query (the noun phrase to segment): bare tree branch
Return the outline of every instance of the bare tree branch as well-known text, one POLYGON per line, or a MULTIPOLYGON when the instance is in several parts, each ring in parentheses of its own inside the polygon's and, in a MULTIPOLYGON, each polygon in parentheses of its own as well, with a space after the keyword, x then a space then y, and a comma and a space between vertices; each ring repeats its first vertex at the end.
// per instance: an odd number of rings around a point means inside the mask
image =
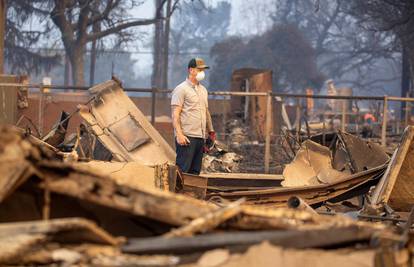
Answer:
POLYGON ((115 33, 134 26, 139 26, 150 25, 154 23, 159 19, 163 19, 161 18, 151 18, 153 19, 139 20, 135 21, 118 25, 113 27, 96 33, 90 34, 86 38, 88 42, 91 41, 96 40, 115 33))

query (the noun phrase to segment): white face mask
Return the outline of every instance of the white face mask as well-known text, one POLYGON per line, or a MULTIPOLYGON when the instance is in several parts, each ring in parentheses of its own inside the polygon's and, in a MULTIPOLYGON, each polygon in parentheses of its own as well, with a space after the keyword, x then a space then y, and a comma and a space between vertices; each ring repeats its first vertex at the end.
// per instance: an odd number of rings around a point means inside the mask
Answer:
POLYGON ((196 78, 197 81, 201 81, 204 80, 205 76, 205 72, 203 71, 201 71, 197 73, 196 78))

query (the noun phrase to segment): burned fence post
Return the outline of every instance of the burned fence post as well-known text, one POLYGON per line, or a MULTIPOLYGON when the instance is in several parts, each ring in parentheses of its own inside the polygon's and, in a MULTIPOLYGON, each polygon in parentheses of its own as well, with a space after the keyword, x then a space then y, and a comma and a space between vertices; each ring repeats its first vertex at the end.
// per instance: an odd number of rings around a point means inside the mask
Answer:
POLYGON ((344 132, 345 132, 346 126, 346 118, 347 104, 347 100, 343 99, 345 100, 342 100, 342 110, 341 127, 341 131, 344 132))
MULTIPOLYGON (((222 135, 224 140, 228 140, 228 138, 226 130, 226 125, 228 117, 227 98, 225 97, 227 96, 223 96, 223 100, 222 104, 223 106, 222 125, 222 135)), ((228 100, 231 101, 231 96, 228 100)))
POLYGON ((386 138, 387 122, 387 118, 388 100, 388 96, 384 96, 383 105, 383 115, 382 126, 381 141, 381 145, 385 147, 386 145, 386 138))
POLYGON ((40 137, 42 137, 43 133, 43 109, 44 87, 42 86, 40 86, 39 89, 38 107, 38 130, 39 128, 40 137))
POLYGON ((296 110, 296 131, 298 139, 299 140, 300 133, 301 127, 301 105, 300 98, 297 98, 297 100, 296 105, 297 103, 296 110))
POLYGON ((270 145, 271 141, 272 123, 272 116, 273 112, 272 105, 272 93, 269 91, 267 95, 266 112, 265 139, 265 158, 264 156, 265 162, 265 173, 269 173, 270 157, 270 145))

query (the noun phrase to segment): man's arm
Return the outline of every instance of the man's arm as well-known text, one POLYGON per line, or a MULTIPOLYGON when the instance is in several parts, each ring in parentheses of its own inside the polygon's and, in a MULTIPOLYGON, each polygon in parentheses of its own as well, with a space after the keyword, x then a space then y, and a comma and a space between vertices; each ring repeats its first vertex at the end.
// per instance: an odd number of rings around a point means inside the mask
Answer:
POLYGON ((188 145, 190 142, 188 138, 184 135, 180 122, 180 115, 182 110, 182 106, 176 105, 172 105, 172 114, 173 126, 175 130, 176 134, 176 139, 178 144, 183 145, 188 145))
POLYGON ((211 115, 208 108, 206 110, 206 121, 207 133, 212 132, 214 132, 213 124, 212 123, 211 115))

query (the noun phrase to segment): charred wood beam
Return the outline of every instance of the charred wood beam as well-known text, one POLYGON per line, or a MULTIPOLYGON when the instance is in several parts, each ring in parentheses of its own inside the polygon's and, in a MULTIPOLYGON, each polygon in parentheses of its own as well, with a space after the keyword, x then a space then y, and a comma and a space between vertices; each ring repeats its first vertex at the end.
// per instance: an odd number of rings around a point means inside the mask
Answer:
POLYGON ((172 225, 184 225, 188 223, 193 219, 200 217, 218 208, 211 204, 205 203, 179 195, 154 189, 153 190, 147 189, 138 190, 116 184, 115 181, 99 175, 79 170, 69 164, 56 163, 44 161, 38 165, 42 170, 42 174, 48 178, 48 189, 53 192, 85 200, 90 202, 128 212, 135 215, 142 216, 168 223, 172 225))
POLYGON ((127 243, 122 246, 122 251, 126 253, 146 254, 165 253, 173 254, 174 253, 184 253, 208 250, 218 248, 237 246, 247 246, 259 243, 266 240, 275 245, 292 248, 304 249, 307 248, 324 248, 359 242, 365 242, 370 240, 373 234, 372 230, 360 229, 355 226, 341 228, 304 231, 268 231, 246 232, 231 232, 208 234, 191 237, 180 237, 168 238, 162 237, 129 239, 127 243))

